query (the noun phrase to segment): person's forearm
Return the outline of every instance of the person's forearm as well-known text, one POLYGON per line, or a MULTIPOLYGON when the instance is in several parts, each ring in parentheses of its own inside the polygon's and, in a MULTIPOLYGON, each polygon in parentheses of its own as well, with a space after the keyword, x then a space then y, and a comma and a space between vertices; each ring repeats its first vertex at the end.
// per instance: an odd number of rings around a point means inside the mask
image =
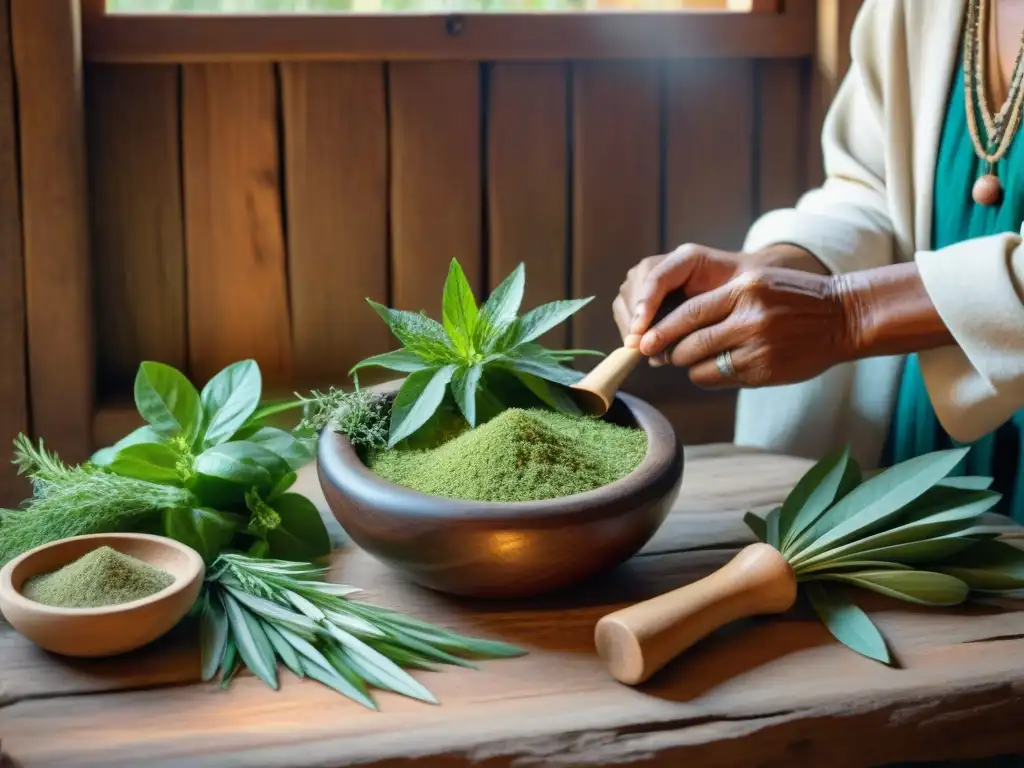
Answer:
POLYGON ((852 358, 908 354, 953 344, 954 340, 927 293, 915 263, 909 262, 836 276, 837 294, 843 306, 847 321, 852 358))
POLYGON ((830 274, 828 268, 811 253, 805 249, 791 244, 779 244, 767 248, 757 253, 760 258, 760 266, 772 268, 779 268, 792 269, 822 275, 830 274))

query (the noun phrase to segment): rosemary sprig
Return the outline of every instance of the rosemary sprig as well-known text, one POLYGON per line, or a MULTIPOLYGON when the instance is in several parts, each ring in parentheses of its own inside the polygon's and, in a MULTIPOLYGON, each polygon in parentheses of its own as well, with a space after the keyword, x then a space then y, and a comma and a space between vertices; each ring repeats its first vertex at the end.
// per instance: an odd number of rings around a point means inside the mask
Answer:
POLYGON ((332 423, 339 432, 346 435, 354 447, 370 450, 386 448, 388 441, 390 403, 383 394, 362 389, 349 392, 331 387, 325 394, 315 390, 308 396, 301 397, 305 408, 305 414, 297 429, 316 434, 332 423))
POLYGON ((41 440, 36 448, 24 434, 15 439, 14 463, 19 467, 19 474, 27 476, 33 484, 33 495, 20 510, 0 510, 0 565, 37 546, 66 537, 93 533, 135 530, 147 519, 162 510, 195 506, 195 496, 184 488, 154 483, 103 471, 90 465, 69 466, 45 448, 41 440))
POLYGON ((429 703, 437 703, 432 694, 402 668, 434 670, 437 663, 473 667, 468 658, 507 658, 525 654, 522 649, 503 643, 469 638, 383 608, 347 599, 359 589, 322 580, 327 570, 307 563, 257 559, 235 554, 222 554, 209 572, 201 604, 202 678, 211 681, 220 669, 225 687, 242 663, 271 687, 277 690, 279 661, 299 677, 311 677, 369 708, 376 709, 370 688, 388 690, 429 703))

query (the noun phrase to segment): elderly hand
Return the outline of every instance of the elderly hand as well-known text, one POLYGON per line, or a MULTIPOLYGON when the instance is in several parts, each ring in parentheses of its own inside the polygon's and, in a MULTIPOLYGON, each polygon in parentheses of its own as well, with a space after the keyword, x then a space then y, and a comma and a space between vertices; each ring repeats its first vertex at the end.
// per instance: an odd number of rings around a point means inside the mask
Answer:
POLYGON ((615 317, 625 344, 638 347, 656 364, 668 360, 675 366, 688 367, 691 380, 702 387, 778 385, 806 380, 855 355, 856 344, 839 281, 825 273, 824 267, 805 250, 787 246, 755 254, 731 253, 688 244, 666 256, 650 257, 631 269, 614 304, 615 317), (652 327, 652 322, 666 296, 678 290, 687 298, 652 327))

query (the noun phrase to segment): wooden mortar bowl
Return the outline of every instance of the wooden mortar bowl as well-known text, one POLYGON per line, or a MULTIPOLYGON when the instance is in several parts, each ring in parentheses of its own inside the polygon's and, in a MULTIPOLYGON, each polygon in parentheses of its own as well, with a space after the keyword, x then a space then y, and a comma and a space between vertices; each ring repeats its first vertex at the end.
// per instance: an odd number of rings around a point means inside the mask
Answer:
POLYGON ((0 611, 13 628, 44 649, 64 656, 85 657, 112 656, 130 651, 152 642, 170 630, 186 615, 198 596, 205 573, 204 561, 194 550, 172 539, 147 534, 113 533, 72 537, 40 546, 9 562, 0 572, 0 611), (57 570, 103 545, 170 573, 176 579, 170 586, 147 598, 105 607, 89 608, 62 608, 49 606, 30 600, 21 594, 22 585, 31 577, 57 570))
MULTIPOLYGON (((680 489, 683 471, 683 451, 672 427, 660 412, 640 399, 620 393, 604 419, 622 425, 639 427, 647 433, 649 451, 640 466, 629 475, 607 486, 567 497, 533 502, 479 502, 428 496, 385 480, 366 467, 346 437, 328 427, 321 435, 318 452, 319 479, 329 507, 343 528, 361 548, 422 586, 461 596, 524 597, 568 587, 615 567, 636 553, 652 536, 665 519, 680 489)), ((399 382, 378 388, 387 393, 397 392, 399 382)))

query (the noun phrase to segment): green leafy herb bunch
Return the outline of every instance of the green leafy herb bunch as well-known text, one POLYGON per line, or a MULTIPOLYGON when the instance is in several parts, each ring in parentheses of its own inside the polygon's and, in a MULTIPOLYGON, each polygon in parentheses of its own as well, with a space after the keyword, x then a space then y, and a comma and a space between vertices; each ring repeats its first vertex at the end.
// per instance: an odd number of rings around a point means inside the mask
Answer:
POLYGON ((519 316, 525 285, 525 266, 519 265, 491 294, 480 308, 460 264, 453 258, 444 287, 441 323, 419 313, 388 308, 369 301, 404 347, 400 349, 371 357, 355 365, 351 373, 373 366, 408 374, 393 403, 387 447, 392 447, 413 435, 442 411, 447 395, 453 399, 458 412, 471 427, 490 419, 525 395, 562 412, 579 413, 579 409, 563 387, 577 382, 582 375, 564 364, 580 354, 601 354, 579 350, 551 350, 535 341, 584 307, 592 298, 556 301, 535 308, 519 316))
POLYGON ((808 471, 780 507, 771 510, 764 519, 749 512, 744 520, 758 538, 781 552, 814 609, 835 638, 860 654, 889 664, 891 659, 883 637, 869 617, 851 599, 847 587, 861 588, 910 603, 933 606, 954 606, 976 594, 1013 592, 1024 588, 1024 551, 998 538, 1000 526, 987 525, 984 516, 998 503, 1001 495, 991 490, 991 478, 951 475, 970 449, 958 448, 915 457, 864 480, 848 449, 824 458, 808 471))
POLYGON ((321 517, 309 498, 288 491, 296 479, 296 470, 314 459, 316 437, 284 430, 264 423, 274 413, 303 404, 299 401, 261 407, 262 379, 257 362, 248 359, 228 366, 211 379, 200 392, 176 368, 157 362, 142 362, 133 385, 136 407, 145 424, 109 448, 101 449, 82 466, 68 467, 41 444, 36 448, 22 435, 15 442, 15 463, 33 482, 33 495, 21 509, 0 512, 0 559, 4 562, 33 547, 68 536, 124 530, 145 531, 166 535, 194 548, 209 565, 223 551, 233 549, 285 559, 315 559, 330 553, 330 542, 321 517))

